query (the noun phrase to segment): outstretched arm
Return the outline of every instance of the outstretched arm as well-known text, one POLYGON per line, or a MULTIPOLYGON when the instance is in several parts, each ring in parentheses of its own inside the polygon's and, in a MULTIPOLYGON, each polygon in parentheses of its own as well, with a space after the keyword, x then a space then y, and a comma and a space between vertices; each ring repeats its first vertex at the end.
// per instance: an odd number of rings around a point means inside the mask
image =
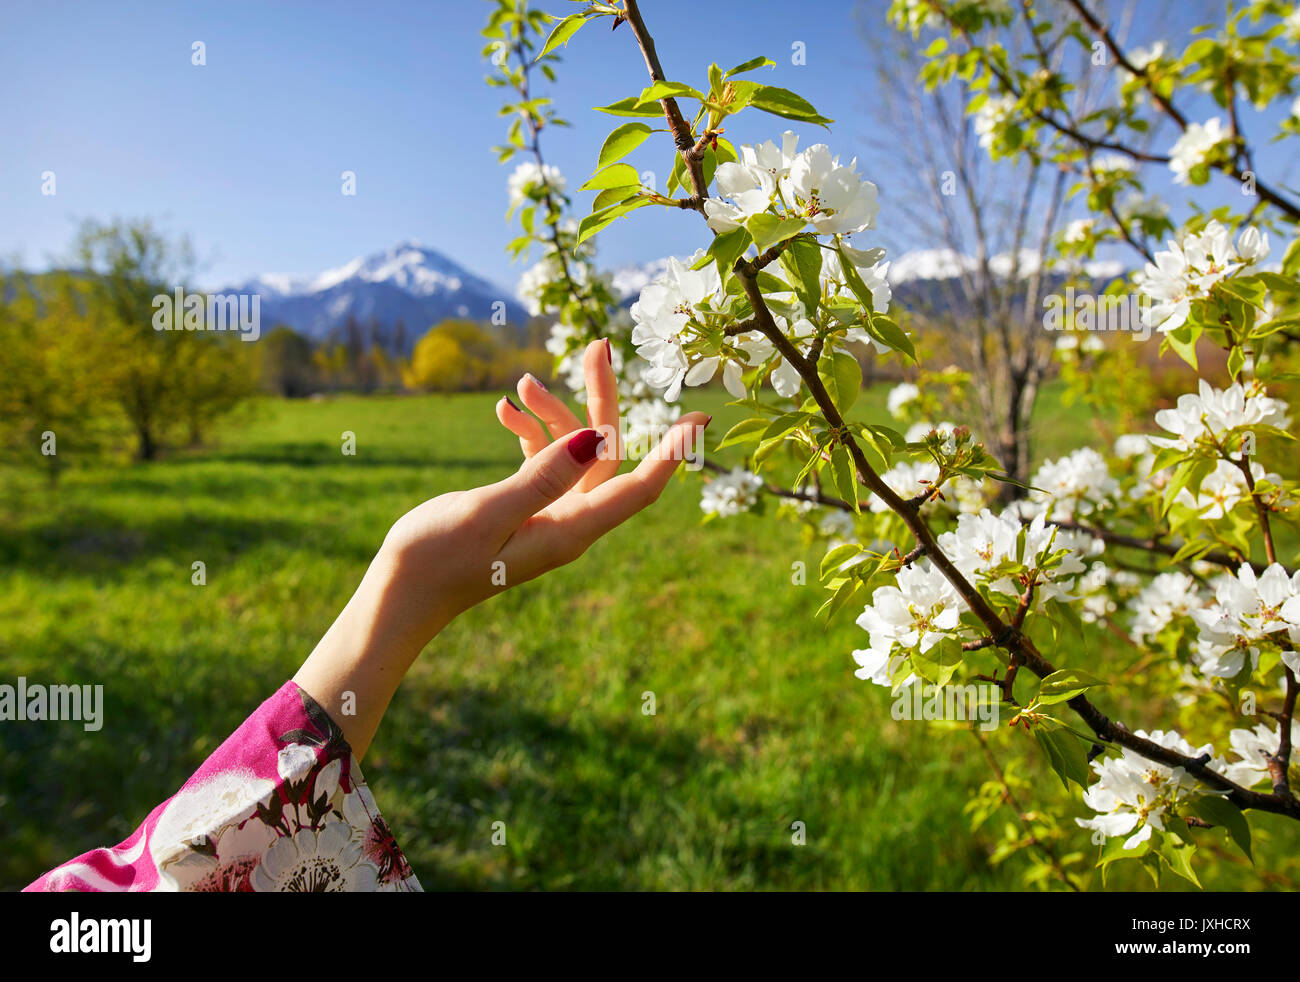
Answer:
POLYGON ((497 592, 535 577, 578 558, 595 540, 656 500, 681 461, 692 451, 710 417, 702 413, 687 413, 670 428, 656 449, 628 473, 617 475, 619 461, 617 388, 604 340, 590 344, 584 356, 592 427, 581 427, 570 410, 529 376, 519 382, 519 395, 541 422, 504 400, 498 404, 498 418, 519 437, 526 459, 517 472, 495 484, 441 495, 416 507, 394 524, 352 598, 293 679, 337 720, 357 759, 363 757, 402 678, 428 642, 457 615, 497 592), (505 578, 493 576, 504 564, 505 578))

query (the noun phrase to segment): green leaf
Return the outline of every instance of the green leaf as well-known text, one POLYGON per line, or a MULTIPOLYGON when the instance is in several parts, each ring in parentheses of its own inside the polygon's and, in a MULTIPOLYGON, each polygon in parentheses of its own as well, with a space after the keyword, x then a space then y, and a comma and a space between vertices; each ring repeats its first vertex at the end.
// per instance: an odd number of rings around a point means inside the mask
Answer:
POLYGON ((582 13, 570 15, 560 20, 552 30, 535 61, 540 59, 557 47, 562 44, 566 46, 568 42, 586 22, 586 16, 582 13))
POLYGON ((661 109, 657 104, 641 105, 639 97, 634 96, 623 99, 604 107, 596 107, 594 111, 620 116, 649 117, 657 117, 661 115, 661 109))
POLYGON ((849 452, 843 443, 837 442, 832 446, 830 464, 833 478, 839 495, 852 506, 855 512, 859 511, 858 500, 858 484, 852 461, 849 452))
POLYGON ((1148 854, 1151 844, 1151 839, 1144 840, 1131 849, 1125 849, 1124 844, 1127 840, 1128 836, 1119 836, 1117 837, 1108 837, 1102 847, 1098 865, 1103 867, 1116 860, 1131 859, 1138 859, 1148 854))
POLYGON ((717 235, 711 242, 707 254, 716 261, 720 275, 724 281, 736 262, 745 252, 751 241, 751 236, 745 228, 739 227, 717 235))
POLYGON ((737 424, 728 430, 721 442, 715 447, 715 451, 743 443, 759 441, 769 424, 769 420, 762 418, 751 418, 737 424))
POLYGON ((766 213, 760 213, 752 216, 746 221, 745 226, 752 236, 756 248, 761 252, 773 245, 795 235, 804 229, 806 225, 805 220, 793 218, 781 219, 766 213))
POLYGON ((1041 722, 1034 730, 1035 735, 1049 758, 1049 762, 1067 791, 1071 780, 1086 790, 1088 783, 1088 768, 1082 742, 1070 732, 1053 725, 1053 720, 1041 722))
POLYGON ((954 639, 946 638, 924 653, 917 651, 910 655, 911 666, 920 677, 940 687, 947 686, 962 661, 961 644, 954 639))
POLYGON ((581 186, 579 190, 607 189, 623 187, 640 188, 640 178, 636 170, 628 164, 618 163, 604 168, 596 173, 581 186))
POLYGON ((597 233, 618 218, 634 209, 649 203, 649 199, 638 195, 629 200, 609 207, 586 216, 580 223, 576 245, 580 245, 584 241, 597 233))
MULTIPOLYGON (((1174 873, 1200 888, 1201 884, 1192 867, 1190 861, 1195 852, 1195 844, 1188 837, 1179 842, 1173 835, 1167 833, 1162 836, 1162 840, 1158 849, 1158 854, 1168 868, 1174 873)), ((1166 825, 1173 825, 1172 820, 1167 818, 1166 825)))
POLYGON ((602 168, 620 160, 646 140, 653 131, 648 124, 636 122, 630 122, 619 126, 610 133, 603 144, 598 157, 598 168, 602 168))
POLYGON ((766 443, 781 439, 787 434, 802 426, 814 421, 817 417, 810 413, 804 412, 791 412, 778 417, 769 424, 764 431, 761 442, 766 443))
POLYGON ((868 311, 865 327, 869 335, 887 346, 904 354, 915 362, 916 358, 915 351, 912 341, 902 329, 889 317, 881 314, 873 314, 868 311))
POLYGON ((1168 511, 1180 491, 1189 486, 1199 488, 1205 477, 1214 471, 1217 462, 1209 458, 1194 458, 1185 461, 1176 468, 1164 492, 1162 507, 1162 513, 1168 511))
POLYGON ((864 551, 862 546, 856 543, 844 543, 827 552, 820 564, 820 577, 824 582, 832 574, 838 572, 841 566, 864 551))
POLYGON ((620 186, 599 191, 593 199, 592 203, 591 212, 596 212, 613 205, 622 203, 635 196, 634 189, 628 186, 620 186))
POLYGON ((1258 308, 1263 309, 1266 297, 1266 290, 1264 284, 1255 277, 1231 277, 1219 281, 1215 286, 1220 290, 1258 308))
POLYGON ((1237 806, 1225 798, 1214 796, 1205 796, 1195 800, 1192 805, 1192 809, 1199 817, 1213 825, 1226 829, 1231 838, 1253 863, 1253 858, 1250 826, 1244 815, 1237 806))
POLYGON ((789 276, 796 293, 807 309, 809 317, 815 316, 821 294, 820 276, 822 265, 822 251, 815 238, 806 238, 800 237, 793 242, 781 253, 780 262, 789 276))
POLYGON ((689 85, 676 82, 660 81, 652 84, 643 91, 639 98, 639 104, 644 105, 648 104, 655 105, 662 99, 669 98, 687 97, 696 99, 702 102, 705 98, 703 94, 689 85))
POLYGON ((1166 335, 1166 340, 1170 347, 1188 364, 1194 369, 1198 369, 1197 357, 1195 347, 1200 332, 1193 330, 1190 325, 1185 324, 1166 335))
POLYGON ((861 389, 862 379, 862 370, 857 358, 845 351, 835 350, 818 365, 818 372, 834 404, 842 416, 847 413, 857 399, 861 389))
POLYGON ((764 56, 759 56, 743 63, 725 72, 723 76, 724 79, 762 67, 775 66, 775 62, 764 56))
POLYGON ((750 103, 753 107, 783 118, 825 126, 834 121, 818 114, 814 107, 800 96, 786 89, 774 86, 761 86, 752 94, 750 103))
POLYGON ((867 590, 865 585, 854 578, 848 578, 838 587, 832 597, 819 608, 815 616, 823 616, 828 621, 841 609, 867 590))
POLYGON ((1049 675, 1042 680, 1037 697, 1039 704, 1048 705, 1064 702, 1092 687, 1109 685, 1109 683, 1080 669, 1063 669, 1049 675))
POLYGON ((1229 354, 1227 361, 1227 371, 1230 378, 1236 378, 1244 367, 1245 363, 1245 357, 1243 349, 1240 345, 1234 345, 1229 354))

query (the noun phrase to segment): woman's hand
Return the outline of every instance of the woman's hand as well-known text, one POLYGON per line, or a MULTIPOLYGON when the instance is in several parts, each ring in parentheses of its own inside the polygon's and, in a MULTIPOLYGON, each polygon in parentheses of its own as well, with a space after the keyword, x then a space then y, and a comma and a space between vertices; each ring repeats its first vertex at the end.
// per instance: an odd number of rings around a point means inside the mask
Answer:
POLYGON ((656 449, 628 473, 620 475, 621 451, 616 381, 604 340, 589 344, 584 357, 590 426, 584 428, 566 405, 530 375, 519 381, 518 394, 537 419, 503 398, 496 407, 499 420, 518 437, 526 460, 516 473, 492 485, 440 495, 413 509, 394 524, 355 595, 293 679, 337 719, 358 758, 364 753, 401 678, 422 649, 455 616, 492 595, 576 559, 602 535, 656 500, 681 461, 692 452, 711 416, 687 413, 670 428, 656 449))

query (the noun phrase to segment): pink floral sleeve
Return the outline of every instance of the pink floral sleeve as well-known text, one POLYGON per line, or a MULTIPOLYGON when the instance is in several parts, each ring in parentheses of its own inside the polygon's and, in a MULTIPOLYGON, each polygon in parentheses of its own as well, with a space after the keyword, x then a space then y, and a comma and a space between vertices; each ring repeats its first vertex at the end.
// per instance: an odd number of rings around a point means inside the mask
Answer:
POLYGON ((418 891, 422 888, 382 818, 340 728, 311 697, 290 680, 267 700, 208 758, 175 795, 157 807, 131 836, 116 847, 92 850, 48 872, 25 889, 32 891, 418 891))

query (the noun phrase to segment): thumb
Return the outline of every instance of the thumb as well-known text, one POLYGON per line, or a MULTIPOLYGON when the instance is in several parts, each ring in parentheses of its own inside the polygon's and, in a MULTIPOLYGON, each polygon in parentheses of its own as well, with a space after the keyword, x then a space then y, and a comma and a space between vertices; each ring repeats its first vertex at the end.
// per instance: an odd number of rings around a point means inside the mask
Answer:
POLYGON ((493 523, 508 535, 529 518, 561 497, 577 483, 599 457, 606 444, 605 438, 595 429, 581 429, 560 438, 525 461, 514 475, 486 488, 483 506, 491 514, 493 523))

